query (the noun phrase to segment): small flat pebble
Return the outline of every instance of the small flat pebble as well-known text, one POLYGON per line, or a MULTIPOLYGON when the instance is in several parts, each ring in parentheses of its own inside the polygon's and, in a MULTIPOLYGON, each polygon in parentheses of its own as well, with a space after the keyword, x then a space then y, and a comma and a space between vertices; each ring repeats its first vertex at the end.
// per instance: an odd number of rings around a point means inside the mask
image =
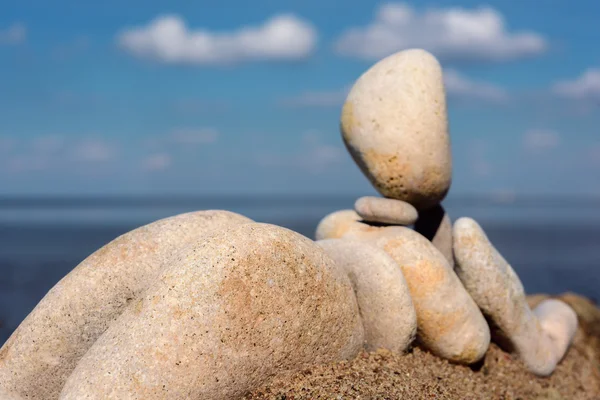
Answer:
POLYGON ((277 372, 292 371, 311 365, 353 358, 360 350, 365 337, 356 299, 348 277, 315 242, 287 229, 267 224, 250 223, 224 230, 208 239, 191 244, 176 257, 141 297, 129 306, 85 354, 67 381, 60 396, 61 400, 182 399, 235 399, 265 383, 277 372))
POLYGON ((368 196, 359 198, 355 203, 355 210, 362 219, 369 222, 397 225, 412 225, 417 221, 418 215, 417 211, 411 204, 399 200, 368 196))
POLYGON ((532 312, 527 303, 524 288, 516 273, 490 242, 482 228, 472 218, 461 218, 455 222, 453 230, 454 252, 456 260, 456 271, 470 295, 496 328, 494 338, 506 349, 516 352, 531 372, 540 376, 550 375, 564 355, 577 329, 577 318, 573 310, 566 304, 558 300, 549 300, 541 302, 532 312))
POLYGON ((317 242, 336 263, 340 267, 348 274, 357 298, 359 308, 365 332, 365 348, 370 351, 384 348, 397 353, 405 352, 415 338, 417 326, 416 314, 404 276, 396 263, 385 251, 359 241, 344 239, 329 239, 317 242))

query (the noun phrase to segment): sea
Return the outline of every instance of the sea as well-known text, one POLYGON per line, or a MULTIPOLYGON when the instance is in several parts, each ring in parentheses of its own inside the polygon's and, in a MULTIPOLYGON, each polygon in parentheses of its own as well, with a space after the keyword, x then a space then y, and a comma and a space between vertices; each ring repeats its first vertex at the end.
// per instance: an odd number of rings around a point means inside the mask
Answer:
MULTIPOLYGON (((257 221, 281 225, 313 239, 316 226, 321 218, 336 210, 352 208, 356 196, 341 196, 242 196, 198 197, 126 197, 0 198, 0 345, 4 342, 53 285, 93 252, 120 235, 140 226, 159 219, 190 211, 210 209, 224 209, 240 213, 257 221)), ((511 264, 522 280, 527 293, 541 293, 558 294, 569 291, 587 296, 594 300, 600 297, 600 198, 516 198, 512 196, 480 197, 448 198, 443 204, 453 221, 462 216, 474 217, 482 226, 495 246, 511 264)))

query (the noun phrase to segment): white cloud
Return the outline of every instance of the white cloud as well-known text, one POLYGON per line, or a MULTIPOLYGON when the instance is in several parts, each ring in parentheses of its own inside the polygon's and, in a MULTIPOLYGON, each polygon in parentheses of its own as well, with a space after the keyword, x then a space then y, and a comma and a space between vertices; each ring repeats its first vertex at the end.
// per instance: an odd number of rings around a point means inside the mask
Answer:
POLYGON ((552 90, 555 94, 562 97, 576 100, 591 101, 600 101, 600 68, 591 68, 586 71, 580 76, 573 80, 560 81, 553 85, 552 90))
POLYGON ((179 128, 172 131, 169 135, 169 140, 177 144, 186 145, 194 145, 207 144, 216 142, 219 136, 219 132, 213 128, 179 128))
POLYGON ((419 11, 404 3, 388 3, 379 7, 373 22, 365 27, 355 27, 343 33, 334 46, 340 54, 364 59, 375 60, 389 55, 403 49, 419 47, 428 50, 444 61, 488 61, 499 62, 543 53, 547 47, 546 40, 539 34, 527 31, 509 32, 502 14, 490 7, 481 7, 474 9, 468 9, 456 7, 448 8, 430 8, 423 11, 419 11))
POLYGON ((117 152, 115 147, 105 141, 98 139, 86 139, 79 142, 74 145, 72 151, 75 160, 85 162, 106 162, 115 158, 117 152))
POLYGON ((280 101, 280 104, 287 107, 298 108, 319 107, 330 107, 341 106, 345 100, 350 89, 349 87, 338 90, 324 91, 307 91, 295 96, 285 98, 280 101))
POLYGON ((258 27, 242 27, 232 32, 213 32, 201 29, 195 30, 188 28, 182 18, 176 15, 163 15, 153 20, 146 26, 126 29, 117 36, 117 43, 126 51, 136 56, 170 64, 186 64, 205 65, 228 64, 257 60, 294 60, 303 59, 311 54, 316 44, 317 38, 316 30, 307 22, 291 14, 274 16, 258 27))
POLYGON ((471 80, 454 70, 444 70, 444 80, 446 91, 449 97, 453 97, 464 100, 471 100, 491 102, 502 102, 508 99, 508 94, 506 90, 500 87, 490 83, 479 81, 471 80))
POLYGON ((142 161, 142 168, 143 170, 152 172, 157 171, 162 171, 171 166, 172 160, 171 156, 167 154, 161 153, 159 154, 154 154, 147 157, 142 161))
POLYGON ((0 45, 15 45, 23 43, 26 39, 27 34, 27 30, 25 26, 21 23, 15 23, 5 29, 0 29, 0 45))
POLYGON ((549 130, 541 129, 533 129, 524 133, 523 138, 523 145, 525 149, 530 152, 543 152, 551 150, 557 147, 560 143, 560 136, 557 132, 549 130))

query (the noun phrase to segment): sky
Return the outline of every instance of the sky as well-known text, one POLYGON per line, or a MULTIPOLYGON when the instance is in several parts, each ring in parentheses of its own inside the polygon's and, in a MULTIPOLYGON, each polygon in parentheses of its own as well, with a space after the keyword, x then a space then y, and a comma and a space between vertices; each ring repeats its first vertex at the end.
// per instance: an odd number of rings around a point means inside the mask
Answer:
POLYGON ((339 131, 339 117, 344 98, 358 77, 381 58, 407 48, 425 48, 439 59, 444 69, 454 167, 451 195, 490 194, 571 196, 600 195, 600 55, 598 51, 600 3, 595 0, 499 1, 448 1, 390 2, 314 0, 272 0, 170 1, 142 0, 85 2, 78 0, 3 0, 0 5, 0 195, 259 194, 373 194, 373 189, 345 151, 339 131))

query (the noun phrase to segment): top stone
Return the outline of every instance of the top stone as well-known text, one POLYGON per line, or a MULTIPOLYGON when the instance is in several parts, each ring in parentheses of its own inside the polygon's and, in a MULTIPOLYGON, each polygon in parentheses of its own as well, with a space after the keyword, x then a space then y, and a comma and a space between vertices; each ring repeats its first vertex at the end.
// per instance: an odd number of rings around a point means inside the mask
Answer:
POLYGON ((425 209, 440 203, 447 193, 451 183, 452 165, 442 70, 436 58, 424 50, 412 49, 399 52, 380 61, 363 74, 353 86, 343 107, 341 118, 341 132, 345 144, 357 164, 373 185, 383 196, 405 201, 420 209, 425 209))

